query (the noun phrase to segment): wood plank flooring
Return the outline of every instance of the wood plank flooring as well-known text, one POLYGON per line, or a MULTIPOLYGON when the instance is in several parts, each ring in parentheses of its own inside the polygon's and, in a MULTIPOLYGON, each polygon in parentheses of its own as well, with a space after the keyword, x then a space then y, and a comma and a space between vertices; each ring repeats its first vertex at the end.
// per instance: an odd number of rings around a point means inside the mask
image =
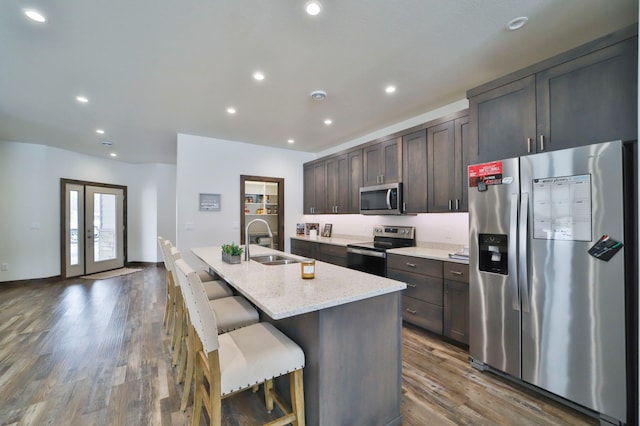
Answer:
MULTIPOLYGON (((169 340, 162 328, 165 296, 164 268, 151 266, 137 273, 105 280, 70 279, 61 281, 12 284, 0 283, 0 425, 190 425, 191 407, 184 413, 179 411, 182 386, 176 383, 176 371, 170 365, 169 340)), ((494 424, 520 424, 553 425, 597 424, 594 420, 545 398, 534 395, 493 375, 479 372, 469 366, 466 352, 442 341, 417 328, 403 327, 403 389, 402 412, 405 425, 494 424)), ((264 409, 261 393, 246 392, 223 401, 223 424, 233 426, 260 424, 273 418, 264 409)))

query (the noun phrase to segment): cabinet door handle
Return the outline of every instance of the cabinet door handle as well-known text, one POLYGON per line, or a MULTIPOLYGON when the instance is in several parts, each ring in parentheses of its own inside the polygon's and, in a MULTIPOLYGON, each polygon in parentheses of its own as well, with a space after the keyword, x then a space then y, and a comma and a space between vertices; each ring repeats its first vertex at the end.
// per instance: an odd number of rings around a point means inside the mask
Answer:
POLYGON ((450 198, 448 201, 448 210, 451 211, 452 209, 452 201, 450 198))
POLYGON ((407 287, 415 288, 418 286, 415 284, 407 283, 407 285, 406 283, 407 287))
POLYGON ((407 262, 406 265, 410 267, 415 268, 416 266, 416 264, 407 262))
POLYGON ((456 202, 455 205, 455 210, 458 211, 460 206, 460 201, 461 200, 457 199, 454 201, 456 202))
POLYGON ((531 138, 527 138, 527 152, 530 153, 531 153, 531 144, 532 140, 531 138))
POLYGON ((544 135, 540 135, 540 145, 541 151, 544 151, 545 150, 544 143, 544 135))
POLYGON ((449 272, 454 275, 463 275, 463 272, 459 271, 451 270, 449 272))
POLYGON ((413 315, 414 315, 418 312, 416 311, 408 308, 404 309, 409 313, 413 315))

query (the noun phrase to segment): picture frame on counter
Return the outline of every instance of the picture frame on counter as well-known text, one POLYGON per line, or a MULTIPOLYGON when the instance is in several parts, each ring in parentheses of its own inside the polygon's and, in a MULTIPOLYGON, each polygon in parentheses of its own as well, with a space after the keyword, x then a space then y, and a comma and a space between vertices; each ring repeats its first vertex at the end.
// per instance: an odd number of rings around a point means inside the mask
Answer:
POLYGON ((331 237, 332 228, 332 224, 325 224, 322 234, 322 237, 331 237))
POLYGON ((316 235, 319 234, 320 224, 318 223, 305 223, 305 235, 309 236, 311 230, 315 230, 316 231, 316 235))
POLYGON ((296 226, 296 235, 305 235, 305 224, 303 223, 297 223, 296 226))

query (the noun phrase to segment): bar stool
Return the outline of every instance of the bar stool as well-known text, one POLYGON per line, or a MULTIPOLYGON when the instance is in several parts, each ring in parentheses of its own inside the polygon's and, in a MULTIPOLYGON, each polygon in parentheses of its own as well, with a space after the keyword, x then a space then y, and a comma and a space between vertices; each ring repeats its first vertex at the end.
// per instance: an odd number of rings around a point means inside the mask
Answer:
POLYGON ((265 401, 268 411, 272 411, 274 401, 285 415, 271 423, 281 425, 290 423, 301 426, 305 425, 304 410, 303 371, 305 363, 304 353, 299 346, 269 323, 258 323, 219 335, 217 314, 208 301, 196 272, 187 273, 188 285, 184 286, 185 298, 192 323, 198 337, 195 376, 195 392, 192 425, 199 425, 203 405, 208 414, 211 425, 221 425, 221 399, 241 391, 253 388, 256 384, 265 383, 265 401), (289 374, 292 409, 290 410, 280 396, 276 394, 272 386, 272 378, 289 374))
MULTIPOLYGON (((240 296, 232 296, 207 301, 218 317, 220 326, 219 332, 223 333, 259 322, 258 311, 245 299, 240 296)), ((193 339, 195 335, 189 315, 189 311, 185 307, 181 322, 184 326, 182 353, 178 374, 179 382, 184 371, 184 386, 181 410, 185 410, 187 405, 195 370, 196 347, 193 339)), ((186 289, 189 283, 186 275, 193 273, 197 278, 203 291, 207 294, 203 284, 193 269, 176 253, 174 259, 175 270, 176 294, 181 293, 180 301, 184 300, 186 289)))
POLYGON ((173 298, 174 294, 174 287, 173 278, 167 257, 167 250, 165 245, 170 243, 162 237, 158 235, 158 242, 161 252, 166 272, 166 278, 167 288, 165 304, 165 310, 163 320, 163 324, 167 332, 171 329, 173 317, 174 302, 173 298))

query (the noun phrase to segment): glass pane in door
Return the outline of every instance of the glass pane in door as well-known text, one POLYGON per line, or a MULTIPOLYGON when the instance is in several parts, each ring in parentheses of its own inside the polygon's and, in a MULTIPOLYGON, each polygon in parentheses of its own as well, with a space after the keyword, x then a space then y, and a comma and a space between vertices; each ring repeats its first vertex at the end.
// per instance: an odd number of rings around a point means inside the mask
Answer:
POLYGON ((78 238, 79 222, 78 209, 79 211, 79 202, 78 191, 72 190, 69 193, 69 242, 70 248, 69 265, 74 266, 79 264, 79 242, 78 238))
POLYGON ((93 226, 94 258, 95 262, 115 259, 117 255, 116 222, 117 222, 116 198, 115 194, 94 193, 94 215, 93 226))

